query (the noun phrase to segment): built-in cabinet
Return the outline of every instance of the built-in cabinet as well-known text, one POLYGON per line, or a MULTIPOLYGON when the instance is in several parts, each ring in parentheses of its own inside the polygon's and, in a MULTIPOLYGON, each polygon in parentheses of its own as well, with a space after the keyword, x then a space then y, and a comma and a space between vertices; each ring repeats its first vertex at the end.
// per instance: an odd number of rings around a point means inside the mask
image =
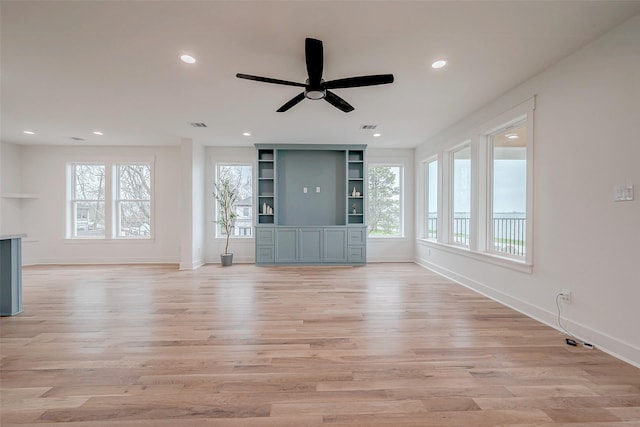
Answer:
POLYGON ((256 264, 361 264, 366 263, 365 146, 309 145, 275 145, 257 144, 257 189, 256 264))

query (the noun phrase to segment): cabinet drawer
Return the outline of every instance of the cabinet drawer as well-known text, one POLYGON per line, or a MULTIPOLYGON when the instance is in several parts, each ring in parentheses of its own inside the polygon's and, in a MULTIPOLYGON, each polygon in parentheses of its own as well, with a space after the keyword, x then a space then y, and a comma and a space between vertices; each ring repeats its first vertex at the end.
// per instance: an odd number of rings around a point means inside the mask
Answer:
POLYGON ((257 247, 256 250, 256 262, 259 263, 273 263, 274 261, 274 248, 272 247, 257 247))
POLYGON ((265 229, 257 228, 256 231, 256 245, 273 245, 275 240, 274 237, 274 229, 270 228, 265 229))
POLYGON ((349 246, 348 249, 348 257, 347 261, 351 263, 364 263, 365 261, 365 247, 363 246, 349 246))
POLYGON ((366 236, 365 234, 366 228, 348 228, 348 237, 347 241, 348 245, 364 245, 366 236))

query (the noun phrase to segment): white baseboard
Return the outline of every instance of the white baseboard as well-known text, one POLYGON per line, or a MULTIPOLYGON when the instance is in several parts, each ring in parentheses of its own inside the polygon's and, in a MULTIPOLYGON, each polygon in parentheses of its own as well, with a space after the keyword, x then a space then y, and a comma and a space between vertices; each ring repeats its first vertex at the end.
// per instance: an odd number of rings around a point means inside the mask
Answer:
MULTIPOLYGON (((448 269, 432 263, 422 258, 416 258, 414 262, 482 295, 562 332, 557 323, 557 313, 549 311, 501 292, 477 281, 448 269)), ((577 338, 592 344, 601 350, 623 361, 640 368, 640 348, 585 325, 563 317, 563 324, 577 338)))
POLYGON ((152 258, 133 258, 129 257, 123 258, 84 258, 73 258, 66 257, 62 258, 57 258, 23 259, 23 266, 38 265, 98 265, 121 264, 180 264, 179 259, 171 257, 152 258))

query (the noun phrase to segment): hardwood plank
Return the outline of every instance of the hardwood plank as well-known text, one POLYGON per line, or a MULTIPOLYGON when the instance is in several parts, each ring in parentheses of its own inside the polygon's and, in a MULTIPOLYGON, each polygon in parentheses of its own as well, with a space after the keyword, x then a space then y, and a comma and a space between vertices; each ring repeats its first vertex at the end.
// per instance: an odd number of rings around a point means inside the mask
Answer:
POLYGON ((24 314, 0 318, 0 425, 5 426, 143 427, 188 426, 299 427, 338 426, 580 426, 584 427, 640 425, 640 370, 597 350, 567 347, 558 332, 411 263, 395 263, 350 267, 259 267, 239 263, 228 269, 211 264, 191 272, 164 265, 116 266, 36 266, 23 269, 24 314))

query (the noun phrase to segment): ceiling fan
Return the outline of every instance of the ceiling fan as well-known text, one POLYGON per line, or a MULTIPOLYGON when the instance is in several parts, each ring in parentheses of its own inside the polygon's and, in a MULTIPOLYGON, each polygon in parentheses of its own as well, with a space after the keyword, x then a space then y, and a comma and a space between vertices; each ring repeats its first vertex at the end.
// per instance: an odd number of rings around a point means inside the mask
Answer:
POLYGON ((354 107, 337 95, 328 89, 337 89, 388 84, 393 82, 394 78, 392 74, 386 74, 352 77, 334 80, 326 81, 322 78, 323 68, 323 46, 322 41, 311 38, 305 38, 305 51, 306 65, 308 76, 306 83, 300 83, 264 77, 237 73, 236 77, 250 80, 283 85, 304 87, 304 91, 280 107, 276 112, 285 112, 300 102, 305 98, 315 100, 324 99, 332 105, 344 112, 354 111, 354 107))

